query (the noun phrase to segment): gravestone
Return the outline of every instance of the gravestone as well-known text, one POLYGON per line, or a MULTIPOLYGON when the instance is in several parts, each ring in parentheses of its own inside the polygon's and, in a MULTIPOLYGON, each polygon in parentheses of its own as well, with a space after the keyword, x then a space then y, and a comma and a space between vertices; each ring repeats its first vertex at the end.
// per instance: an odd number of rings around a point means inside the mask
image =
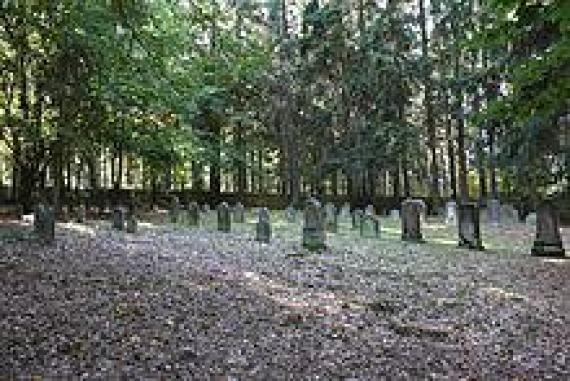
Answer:
POLYGON ((296 220, 296 209, 291 205, 289 205, 286 209, 285 213, 286 219, 289 223, 294 223, 296 220))
POLYGON ((394 219, 400 219, 400 211, 398 209, 394 209, 390 211, 390 217, 394 219))
POLYGON ((355 229, 359 227, 360 225, 361 220, 364 214, 364 212, 360 209, 355 209, 352 213, 352 228, 355 229))
POLYGON ((230 208, 226 202, 222 202, 217 208, 217 212, 218 230, 222 232, 231 232, 231 219, 230 208))
POLYGON ((134 204, 135 203, 132 203, 127 210, 126 223, 126 232, 132 234, 136 233, 138 228, 138 224, 136 214, 136 208, 134 204))
POLYGON ((460 203, 458 210, 458 219, 459 217, 458 229, 459 241, 458 246, 464 248, 476 250, 484 250, 482 243, 481 231, 480 230, 480 214, 478 205, 475 203, 460 203))
POLYGON ((529 213, 526 218, 525 221, 526 224, 532 226, 536 226, 537 220, 537 214, 535 213, 529 213))
POLYGON ((53 242, 55 235, 55 216, 54 212, 52 208, 43 204, 39 204, 35 209, 34 214, 34 230, 39 239, 47 243, 53 242))
POLYGON ((496 199, 492 199, 487 202, 487 221, 488 223, 493 225, 497 225, 500 223, 501 219, 501 208, 500 201, 496 199))
POLYGON ((420 206, 420 216, 423 221, 425 221, 427 218, 427 214, 428 210, 427 205, 423 199, 419 199, 421 200, 417 200, 420 206))
POLYGON ((565 253, 560 233, 560 224, 558 210, 554 202, 550 200, 542 201, 537 209, 536 230, 535 238, 531 252, 532 255, 537 256, 564 257, 565 253))
POLYGON ((349 203, 345 203, 342 207, 340 213, 341 218, 346 220, 347 219, 351 216, 350 205, 349 203))
POLYGON ((205 203, 202 207, 202 209, 203 213, 208 214, 211 210, 210 205, 207 203, 205 203))
POLYGON ((171 199, 169 214, 171 223, 177 223, 179 222, 180 214, 180 208, 181 210, 180 202, 179 198, 177 196, 173 196, 171 199))
POLYGON ((112 225, 113 229, 121 231, 124 229, 125 221, 125 214, 123 208, 116 208, 113 210, 112 221, 112 225))
POLYGON ((270 214, 268 209, 264 207, 264 208, 259 209, 258 216, 258 221, 256 225, 256 241, 264 243, 270 243, 271 235, 270 214))
POLYGON ((421 203, 417 200, 413 200, 409 199, 402 202, 402 215, 401 220, 402 240, 406 241, 417 242, 423 242, 423 239, 421 231, 421 222, 420 218, 421 210, 421 203))
POLYGON ((200 214, 200 210, 199 206, 197 202, 190 202, 188 205, 187 214, 188 220, 188 224, 191 226, 198 226, 199 224, 200 214))
POLYGON ((338 231, 338 219, 337 210, 334 204, 328 202, 325 208, 326 218, 326 226, 327 230, 332 232, 335 233, 338 231))
POLYGON ((239 201, 234 207, 234 222, 239 223, 244 223, 245 221, 245 209, 243 205, 239 201))
POLYGON ((448 201, 446 204, 446 209, 445 214, 446 220, 446 224, 451 225, 456 225, 457 223, 457 205, 455 201, 448 201))
POLYGON ((373 215, 368 214, 364 214, 360 216, 360 234, 362 237, 369 236, 380 237, 380 222, 378 217, 373 215))
POLYGON ((312 251, 316 250, 325 249, 325 239, 326 241, 324 215, 320 202, 313 198, 311 198, 307 201, 304 213, 304 220, 302 246, 312 251))
POLYGON ((61 207, 60 216, 60 221, 65 222, 69 222, 70 220, 70 216, 69 207, 65 205, 61 207))
POLYGON ((509 223, 518 222, 518 211, 510 204, 505 204, 501 206, 500 211, 500 216, 503 223, 509 223))
POLYGON ((370 204, 365 208, 365 214, 371 216, 375 215, 374 214, 374 206, 370 204))
POLYGON ((75 221, 78 223, 84 223, 86 220, 86 207, 82 204, 78 206, 75 211, 75 221))

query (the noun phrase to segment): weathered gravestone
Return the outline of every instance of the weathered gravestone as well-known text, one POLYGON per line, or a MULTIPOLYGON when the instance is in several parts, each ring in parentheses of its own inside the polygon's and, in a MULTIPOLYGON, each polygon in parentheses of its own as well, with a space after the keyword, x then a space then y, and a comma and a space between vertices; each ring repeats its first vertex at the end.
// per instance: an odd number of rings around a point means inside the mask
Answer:
POLYGON ((402 240, 416 242, 423 242, 423 239, 421 231, 421 222, 420 218, 421 210, 421 203, 417 200, 406 200, 402 202, 402 215, 401 219, 402 227, 402 240))
POLYGON ((370 214, 366 213, 360 216, 360 234, 363 238, 365 236, 369 236, 380 237, 380 223, 378 217, 370 214))
POLYGON ((420 212, 420 216, 421 220, 426 221, 427 217, 428 209, 427 205, 423 199, 420 199, 416 201, 419 203, 420 212))
POLYGON ((234 222, 239 223, 244 223, 245 221, 245 209, 243 205, 239 201, 234 207, 234 222))
POLYGON ((446 204, 446 210, 445 214, 446 220, 446 224, 450 225, 454 225, 457 224, 457 205, 455 201, 448 201, 446 204))
POLYGON ((334 204, 330 203, 327 203, 325 208, 326 218, 326 227, 328 231, 335 233, 338 231, 338 217, 337 210, 334 204))
POLYGON ((137 232, 138 226, 137 218, 136 213, 136 208, 134 204, 134 203, 128 206, 130 207, 127 209, 126 224, 126 232, 129 233, 133 234, 137 232))
POLYGON ((537 214, 535 213, 529 213, 526 218, 525 221, 526 224, 532 226, 536 226, 537 220, 537 214))
POLYGON ((496 225, 500 223, 501 217, 501 208, 500 201, 496 199, 492 199, 487 202, 487 222, 490 224, 496 225))
POLYGON ((505 204, 501 206, 500 211, 500 216, 502 220, 503 223, 509 223, 518 222, 519 220, 518 216, 518 212, 514 207, 513 205, 509 204, 505 204))
POLYGON ((558 210, 551 199, 544 201, 537 207, 536 232, 535 238, 531 252, 532 255, 539 256, 564 257, 565 253, 560 233, 560 223, 558 210))
POLYGON ((366 215, 373 216, 374 214, 374 206, 370 204, 368 205, 367 205, 364 212, 366 215))
POLYGON ((350 204, 349 203, 345 203, 342 207, 340 212, 340 216, 341 218, 346 220, 347 219, 351 216, 350 204))
POLYGON ((222 202, 217 209, 217 214, 218 230, 222 232, 231 232, 231 219, 230 208, 226 202, 222 202))
POLYGON ((286 209, 285 213, 286 219, 289 223, 294 223, 296 220, 296 216, 297 212, 295 208, 291 205, 289 205, 286 209))
POLYGON ((264 243, 270 243, 271 235, 270 214, 268 209, 264 207, 264 208, 259 209, 258 216, 258 220, 256 226, 256 241, 264 243))
POLYGON ((325 240, 326 240, 324 215, 320 202, 313 198, 310 198, 307 202, 304 212, 304 218, 303 235, 302 246, 312 251, 316 250, 325 249, 325 240))
POLYGON ((86 207, 82 204, 78 206, 75 211, 76 213, 75 217, 75 221, 78 223, 84 223, 86 220, 86 207))
POLYGON ((459 241, 458 246, 464 248, 476 250, 484 250, 482 242, 480 227, 480 214, 478 205, 475 203, 460 203, 458 210, 458 219, 459 217, 458 229, 459 241))
POLYGON ((352 228, 355 229, 360 227, 360 223, 364 213, 361 209, 355 209, 352 213, 352 228))
POLYGON ((43 204, 39 204, 35 209, 34 214, 34 230, 39 239, 47 243, 53 242, 55 235, 55 216, 54 212, 52 208, 43 204))
POLYGON ((198 226, 199 224, 200 214, 200 210, 199 206, 197 202, 190 202, 188 205, 187 214, 188 224, 192 226, 198 226))
POLYGON ((125 216, 124 209, 122 208, 116 208, 113 210, 112 219, 112 225, 113 229, 122 231, 124 229, 125 221, 125 216))
POLYGON ((398 209, 394 209, 390 211, 390 217, 394 219, 400 219, 400 211, 398 209))
POLYGON ((171 198, 169 214, 171 223, 178 223, 180 218, 180 213, 181 207, 179 198, 176 195, 171 198))

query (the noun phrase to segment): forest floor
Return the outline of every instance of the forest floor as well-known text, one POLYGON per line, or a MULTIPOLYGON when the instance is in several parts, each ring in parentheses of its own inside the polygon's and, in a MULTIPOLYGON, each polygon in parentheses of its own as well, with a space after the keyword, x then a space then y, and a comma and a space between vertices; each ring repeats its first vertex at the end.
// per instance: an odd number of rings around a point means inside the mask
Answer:
MULTIPOLYGON (((200 229, 165 224, 142 223, 136 235, 112 231, 108 222, 58 224, 56 243, 44 246, 27 237, 28 227, 4 227, 0 233, 0 378, 57 379, 66 377, 92 379, 176 379, 251 380, 300 379, 498 379, 570 379, 570 260, 530 257, 533 228, 520 223, 484 229, 484 253, 456 248, 456 230, 435 219, 424 225, 425 244, 401 243, 398 220, 382 219, 382 238, 360 238, 345 220, 336 235, 328 235, 329 248, 321 253, 306 253, 300 246, 300 224, 288 224, 281 218, 273 218, 274 240, 267 245, 254 242, 253 214, 246 224, 234 225, 232 233, 215 232, 213 213, 200 229)), ((563 229, 566 249, 570 249, 570 229, 563 229)))

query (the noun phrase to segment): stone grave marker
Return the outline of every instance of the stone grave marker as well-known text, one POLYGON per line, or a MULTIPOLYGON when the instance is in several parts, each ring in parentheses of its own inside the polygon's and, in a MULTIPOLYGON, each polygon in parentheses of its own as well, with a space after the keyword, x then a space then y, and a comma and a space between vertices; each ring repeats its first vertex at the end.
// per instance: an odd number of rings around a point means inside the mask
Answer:
POLYGON ((302 246, 312 251, 324 249, 326 240, 324 214, 321 205, 318 200, 311 198, 307 201, 304 213, 304 220, 302 246))
POLYGON ((113 210, 112 219, 112 225, 113 229, 121 231, 124 229, 125 221, 125 216, 124 209, 122 208, 116 208, 113 210))
POLYGON ((487 221, 488 223, 493 225, 497 225, 500 223, 501 219, 501 208, 500 201, 497 199, 492 199, 487 202, 487 221))
POLYGON ((338 231, 338 217, 337 210, 334 204, 331 203, 327 203, 325 208, 326 220, 326 227, 328 231, 335 233, 338 231))
POLYGON ((394 219, 400 219, 400 211, 397 209, 392 209, 390 212, 390 217, 394 219))
POLYGON ((289 205, 286 209, 285 213, 286 219, 289 223, 293 223, 296 222, 296 216, 297 212, 295 208, 291 205, 289 205))
POLYGON ((344 203, 341 209, 340 213, 340 217, 345 220, 347 220, 351 215, 350 204, 348 203, 344 203))
POLYGON ((446 220, 446 224, 451 225, 456 225, 457 223, 457 205, 455 201, 448 201, 446 204, 446 210, 445 214, 446 220))
POLYGON ((84 223, 86 220, 86 208, 84 204, 80 204, 76 209, 76 214, 75 219, 77 223, 84 223))
POLYGON ((421 211, 421 203, 417 200, 408 199, 402 202, 402 215, 401 220, 402 240, 406 241, 417 242, 424 242, 422 235, 421 230, 421 216, 420 218, 421 211))
POLYGON ((526 218, 525 221, 526 224, 532 226, 536 226, 537 220, 537 214, 535 213, 529 213, 526 218))
POLYGON ((226 202, 223 202, 218 205, 217 214, 218 230, 222 232, 231 232, 231 219, 230 208, 226 202))
POLYGON ((55 214, 52 208, 43 204, 38 204, 34 212, 34 230, 39 239, 47 243, 53 242, 55 238, 55 214))
POLYGON ((259 209, 258 216, 258 220, 256 226, 256 241, 264 243, 269 243, 271 239, 272 232, 270 222, 270 213, 267 208, 263 207, 263 208, 259 209))
POLYGON ((180 213, 181 207, 179 198, 177 196, 173 196, 171 199, 169 214, 171 224, 172 223, 178 223, 180 218, 180 213))
POLYGON ((352 213, 352 228, 355 229, 360 227, 360 223, 364 213, 361 209, 355 209, 352 213))
POLYGON ((368 205, 367 205, 364 212, 366 215, 373 216, 374 214, 374 206, 370 204, 368 205))
POLYGON ((360 234, 362 237, 369 236, 380 237, 380 222, 378 217, 374 215, 366 214, 366 213, 360 216, 360 234))
POLYGON ((474 250, 484 250, 480 228, 480 214, 478 205, 475 203, 463 203, 459 205, 458 214, 459 221, 458 228, 459 242, 457 246, 474 250))
POLYGON ((531 253, 532 255, 536 256, 565 257, 565 252, 561 238, 560 229, 560 224, 558 210, 556 206, 552 200, 545 200, 538 205, 536 216, 536 233, 531 253))
POLYGON ((197 202, 190 202, 188 205, 187 212, 187 216, 188 224, 191 226, 197 226, 199 225, 200 215, 200 210, 199 206, 197 202))
POLYGON ((132 234, 136 233, 138 229, 138 225, 136 212, 136 208, 133 201, 127 210, 126 217, 126 232, 132 234))
POLYGON ((234 207, 234 222, 239 223, 244 223, 245 221, 245 209, 242 203, 238 202, 234 207))

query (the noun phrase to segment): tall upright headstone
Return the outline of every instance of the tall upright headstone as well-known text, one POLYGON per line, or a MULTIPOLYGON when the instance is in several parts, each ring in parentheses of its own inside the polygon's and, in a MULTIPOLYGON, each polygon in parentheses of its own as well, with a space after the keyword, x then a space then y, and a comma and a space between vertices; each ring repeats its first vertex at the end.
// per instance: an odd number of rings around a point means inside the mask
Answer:
POLYGON ((456 225, 457 223, 457 205, 455 201, 448 201, 446 204, 446 211, 445 215, 446 219, 446 224, 451 225, 456 225))
POLYGON ((324 249, 326 245, 325 244, 326 239, 324 215, 321 205, 318 200, 311 198, 307 201, 304 213, 303 238, 302 243, 304 247, 312 251, 317 250, 324 249))
POLYGON ((532 255, 537 256, 564 257, 565 253, 560 233, 560 224, 558 210, 552 200, 545 200, 540 203, 537 209, 536 218, 536 233, 535 238, 531 252, 532 255))
POLYGON ((458 246, 461 247, 476 250, 485 250, 482 241, 480 226, 480 214, 478 205, 474 203, 465 202, 467 203, 460 203, 458 209, 458 219, 459 217, 458 229, 459 241, 458 246))
POLYGON ((172 196, 170 203, 170 208, 169 212, 170 220, 171 223, 178 223, 180 218, 180 209, 181 211, 180 201, 178 197, 176 196, 172 196))
POLYGON ((264 243, 269 243, 271 239, 271 235, 270 214, 268 208, 262 207, 264 208, 259 209, 258 216, 258 220, 256 226, 256 241, 264 243))
POLYGON ((364 214, 364 212, 360 209, 355 209, 352 213, 352 228, 355 229, 359 228, 360 226, 361 221, 364 214))
POLYGON ((187 215, 188 224, 192 226, 198 226, 199 224, 200 214, 200 210, 199 206, 197 202, 191 202, 188 204, 187 215))
POLYGON ((46 243, 50 243, 54 241, 55 235, 55 217, 54 210, 50 207, 43 204, 39 204, 35 209, 34 214, 34 230, 39 239, 46 243))
POLYGON ((75 210, 75 221, 78 223, 85 223, 86 219, 86 208, 84 204, 79 204, 75 210))
POLYGON ((340 213, 340 217, 345 220, 349 218, 351 214, 350 205, 349 203, 344 203, 341 209, 340 213))
POLYGON ((373 216, 375 214, 374 211, 374 206, 370 204, 368 205, 367 205, 364 212, 366 215, 373 216))
POLYGON ((218 230, 222 232, 231 232, 231 219, 230 208, 226 202, 222 202, 217 209, 217 214, 218 230))
POLYGON ((137 232, 138 228, 137 213, 136 208, 136 204, 134 200, 130 200, 129 205, 127 209, 126 216, 126 232, 129 233, 133 234, 137 232))
POLYGON ((401 220, 402 240, 406 241, 419 242, 423 242, 423 237, 421 231, 421 219, 420 215, 422 206, 419 200, 408 199, 402 202, 402 211, 401 220))
POLYGON ((326 218, 326 227, 328 231, 336 233, 338 230, 338 217, 337 210, 334 204, 330 203, 327 203, 325 208, 326 218))
POLYGON ((122 208, 116 208, 113 210, 112 219, 112 225, 113 229, 121 231, 124 229, 125 220, 125 216, 124 209, 122 208))
POLYGON ((245 209, 242 203, 238 202, 234 207, 234 222, 239 223, 244 223, 245 221, 245 209))
POLYGON ((500 223, 501 217, 501 208, 500 201, 497 199, 490 199, 487 203, 487 221, 488 223, 493 225, 497 225, 500 223))

